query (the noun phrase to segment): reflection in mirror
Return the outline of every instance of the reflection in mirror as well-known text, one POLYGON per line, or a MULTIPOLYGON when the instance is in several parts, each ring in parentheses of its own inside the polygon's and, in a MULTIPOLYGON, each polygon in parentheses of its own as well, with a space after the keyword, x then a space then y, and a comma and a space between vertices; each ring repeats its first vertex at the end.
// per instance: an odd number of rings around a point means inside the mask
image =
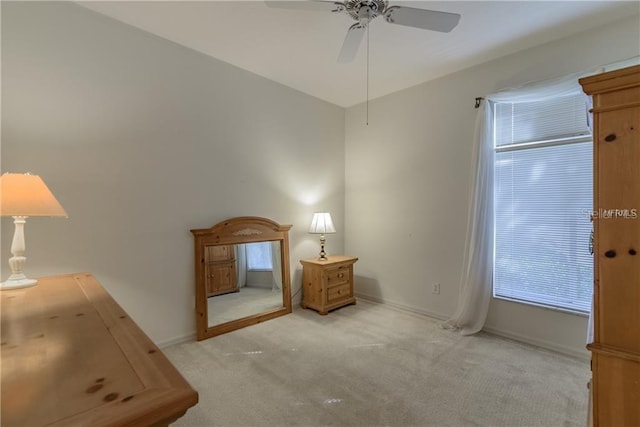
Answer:
POLYGON ((291 313, 290 262, 289 257, 288 234, 291 225, 281 225, 267 218, 255 217, 235 217, 219 223, 209 228, 190 230, 194 236, 195 255, 196 313, 197 339, 201 340, 215 336, 291 313))
POLYGON ((213 326, 260 313, 277 308, 283 307, 282 286, 282 273, 281 250, 279 240, 270 242, 258 242, 234 245, 208 246, 205 252, 205 273, 207 284, 208 326, 213 326))

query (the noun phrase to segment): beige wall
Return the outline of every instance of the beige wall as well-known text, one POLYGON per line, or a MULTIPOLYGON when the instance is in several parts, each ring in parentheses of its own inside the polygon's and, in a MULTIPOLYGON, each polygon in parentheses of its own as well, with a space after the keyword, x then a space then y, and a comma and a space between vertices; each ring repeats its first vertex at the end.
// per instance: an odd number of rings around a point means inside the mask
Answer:
MULTIPOLYGON (((475 119, 474 98, 505 88, 580 71, 640 54, 640 28, 637 15, 601 28, 485 63, 372 101, 369 106, 369 126, 365 125, 363 104, 347 109, 346 141, 346 253, 358 257, 356 288, 358 293, 414 310, 445 318, 453 313, 457 305, 469 199, 472 140, 475 119), (441 293, 437 295, 431 292, 433 282, 441 283, 441 293)), ((585 355, 586 318, 498 300, 492 300, 487 326, 490 330, 573 354, 585 355)))
MULTIPOLYGON (((291 263, 295 291, 299 288, 300 266, 298 259, 314 256, 320 248, 316 237, 306 233, 314 210, 329 210, 339 231, 327 239, 331 251, 343 251, 344 225, 344 109, 319 100, 72 4, 58 2, 2 3, 2 171, 31 172, 42 176, 69 214, 69 219, 30 218, 26 226, 28 272, 35 276, 90 270, 154 341, 163 344, 192 335, 195 331, 193 245, 189 229, 208 227, 229 217, 247 215, 263 216, 293 226, 291 233, 291 263)), ((6 263, 13 227, 9 218, 2 218, 2 277, 8 276, 6 263)))
MULTIPOLYGON (((70 219, 29 219, 26 230, 30 272, 35 276, 80 271, 92 272, 155 341, 162 345, 194 334, 192 243, 190 231, 236 215, 257 215, 292 224, 291 252, 294 292, 299 289, 300 269, 297 259, 314 256, 318 249, 317 237, 306 233, 313 210, 331 210, 339 233, 327 236, 328 251, 356 256, 356 292, 444 319, 456 310, 469 195, 471 144, 475 114, 472 99, 502 88, 569 73, 640 54, 640 37, 637 16, 577 36, 498 59, 370 102, 369 126, 365 126, 363 105, 344 110, 69 3, 2 3, 2 171, 30 172, 42 175, 70 215, 70 219), (430 293, 433 281, 441 284, 440 296, 430 293)), ((583 354, 586 318, 493 300, 487 325, 490 330, 575 354, 583 354)), ((12 231, 10 219, 2 219, 2 277, 8 276, 6 264, 12 231)))

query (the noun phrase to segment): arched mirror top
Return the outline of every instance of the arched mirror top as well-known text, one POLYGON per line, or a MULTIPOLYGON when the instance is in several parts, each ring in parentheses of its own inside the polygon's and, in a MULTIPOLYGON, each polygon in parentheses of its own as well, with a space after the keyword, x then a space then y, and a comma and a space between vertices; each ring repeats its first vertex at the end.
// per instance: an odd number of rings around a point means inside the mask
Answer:
POLYGON ((197 238, 201 238, 203 244, 212 245, 245 243, 278 240, 288 240, 288 232, 292 226, 279 224, 272 220, 266 218, 246 216, 233 218, 220 222, 210 228, 204 229, 196 229, 191 231, 197 238))
POLYGON ((282 225, 270 219, 260 217, 247 216, 227 219, 209 228, 191 230, 195 241, 196 322, 198 341, 268 320, 291 312, 290 269, 288 235, 291 225, 282 225), (247 259, 249 246, 255 246, 259 242, 272 242, 266 248, 266 257, 271 259, 269 267, 252 270, 247 259), (265 279, 271 286, 270 290, 264 290, 265 279), (245 311, 247 307, 251 308, 250 312, 245 311))

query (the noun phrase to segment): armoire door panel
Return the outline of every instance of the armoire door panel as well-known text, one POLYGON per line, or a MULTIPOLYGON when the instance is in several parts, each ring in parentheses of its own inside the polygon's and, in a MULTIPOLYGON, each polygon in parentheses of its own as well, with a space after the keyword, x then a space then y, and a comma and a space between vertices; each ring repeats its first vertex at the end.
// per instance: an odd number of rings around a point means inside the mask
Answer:
POLYGON ((592 96, 594 132, 594 272, 595 276, 593 316, 594 320, 594 341, 587 346, 592 352, 592 385, 593 397, 592 418, 594 426, 640 426, 640 65, 579 79, 585 93, 592 96))

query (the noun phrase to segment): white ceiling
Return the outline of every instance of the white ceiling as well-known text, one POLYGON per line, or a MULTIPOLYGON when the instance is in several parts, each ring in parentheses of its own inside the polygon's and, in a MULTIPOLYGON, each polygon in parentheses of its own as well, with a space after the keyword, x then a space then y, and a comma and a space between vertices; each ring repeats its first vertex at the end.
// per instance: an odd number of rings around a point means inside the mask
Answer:
MULTIPOLYGON (((99 1, 79 2, 84 6, 98 12, 329 102, 346 107, 362 102, 366 99, 366 37, 355 60, 348 64, 338 64, 336 60, 348 27, 356 22, 346 15, 328 12, 288 10, 267 7, 262 1, 99 1)), ((458 26, 451 33, 441 33, 390 24, 380 17, 370 23, 369 99, 375 98, 453 72, 518 51, 608 23, 626 16, 640 13, 640 2, 604 1, 391 1, 390 4, 459 13, 462 17, 458 26)))

